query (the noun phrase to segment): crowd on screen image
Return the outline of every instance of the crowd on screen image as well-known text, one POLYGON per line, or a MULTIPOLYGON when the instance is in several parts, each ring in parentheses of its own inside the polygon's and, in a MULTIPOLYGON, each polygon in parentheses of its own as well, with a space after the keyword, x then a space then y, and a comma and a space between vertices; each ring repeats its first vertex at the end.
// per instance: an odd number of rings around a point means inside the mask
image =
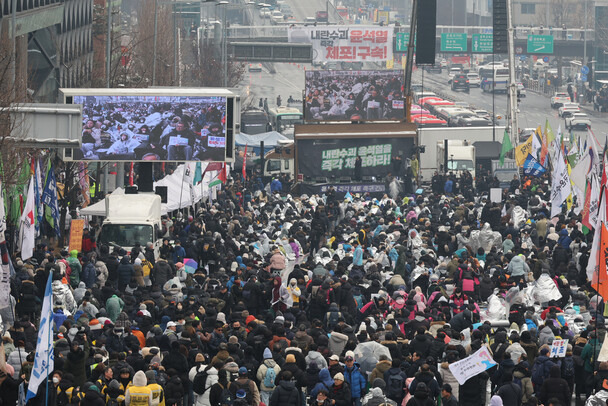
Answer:
POLYGON ((139 102, 105 103, 87 101, 83 107, 83 123, 81 155, 74 158, 93 160, 99 159, 118 160, 223 160, 224 143, 225 107, 224 103, 143 103, 139 102))
POLYGON ((325 76, 320 72, 313 77, 307 78, 306 111, 305 117, 312 120, 360 120, 401 119, 404 113, 403 106, 402 84, 399 75, 390 76, 374 75, 375 74, 344 76, 325 76))

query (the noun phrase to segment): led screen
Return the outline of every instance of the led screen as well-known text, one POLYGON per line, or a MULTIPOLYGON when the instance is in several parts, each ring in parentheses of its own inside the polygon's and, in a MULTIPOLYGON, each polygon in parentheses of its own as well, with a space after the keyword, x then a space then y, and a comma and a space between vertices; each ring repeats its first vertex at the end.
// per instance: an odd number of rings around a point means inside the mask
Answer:
POLYGON ((213 96, 199 97, 126 95, 128 96, 73 96, 73 104, 83 104, 82 147, 74 152, 74 160, 128 161, 145 160, 176 161, 224 161, 226 154, 226 98, 213 96))
POLYGON ((306 72, 305 80, 306 102, 304 115, 306 121, 341 121, 402 120, 404 116, 404 101, 402 90, 403 71, 396 70, 380 71, 352 71, 319 70, 306 72))

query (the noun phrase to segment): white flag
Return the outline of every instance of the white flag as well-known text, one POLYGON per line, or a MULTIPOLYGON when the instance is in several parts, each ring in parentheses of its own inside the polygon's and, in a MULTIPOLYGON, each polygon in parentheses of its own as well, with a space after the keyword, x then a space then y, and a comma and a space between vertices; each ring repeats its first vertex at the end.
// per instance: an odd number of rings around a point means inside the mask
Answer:
POLYGON ((568 197, 571 193, 571 187, 568 172, 561 149, 558 149, 553 170, 551 194, 551 217, 558 215, 561 211, 561 205, 568 197))
POLYGON ((540 161, 538 154, 542 147, 541 141, 539 139, 535 131, 532 135, 533 139, 532 140, 532 149, 530 153, 536 160, 540 161))
MULTIPOLYGON (((40 384, 44 384, 48 376, 54 368, 53 338, 52 331, 53 316, 52 309, 53 298, 52 291, 52 284, 53 274, 51 273, 48 278, 45 293, 42 309, 37 342, 34 364, 31 374, 26 397, 26 401, 36 396, 40 384)), ((51 391, 53 388, 49 388, 51 391)))
POLYGON ((29 185, 26 203, 20 220, 21 250, 21 259, 24 261, 32 257, 35 245, 35 219, 36 213, 35 202, 34 183, 35 181, 32 175, 29 185))
MULTIPOLYGON (((590 254, 586 271, 587 277, 589 281, 592 281, 598 262, 599 255, 601 230, 600 225, 607 222, 607 210, 606 206, 608 203, 606 200, 606 187, 602 188, 599 209, 596 214, 596 223, 592 223, 595 231, 590 254)), ((590 217, 591 219, 591 212, 590 217)))

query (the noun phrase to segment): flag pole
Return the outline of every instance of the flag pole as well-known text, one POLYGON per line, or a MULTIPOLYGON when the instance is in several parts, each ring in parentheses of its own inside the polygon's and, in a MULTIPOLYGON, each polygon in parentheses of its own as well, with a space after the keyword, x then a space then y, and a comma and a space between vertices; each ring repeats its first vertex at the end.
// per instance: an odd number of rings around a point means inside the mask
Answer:
MULTIPOLYGON (((48 369, 50 364, 50 351, 47 351, 47 370, 46 387, 45 406, 48 406, 48 402, 49 398, 48 399, 49 393, 49 375, 51 371, 48 369)), ((48 336, 49 342, 53 342, 51 340, 51 331, 54 329, 50 328, 53 326, 49 326, 48 331, 49 331, 48 336)), ((49 278, 52 278, 52 272, 49 276, 49 278)), ((49 324, 50 323, 54 322, 50 319, 49 320, 49 324)))

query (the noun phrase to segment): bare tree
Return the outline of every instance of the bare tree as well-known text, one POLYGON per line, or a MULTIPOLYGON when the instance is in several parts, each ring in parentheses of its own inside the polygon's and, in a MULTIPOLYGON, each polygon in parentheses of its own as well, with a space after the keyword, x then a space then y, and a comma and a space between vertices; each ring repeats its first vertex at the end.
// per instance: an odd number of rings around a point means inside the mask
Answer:
MULTIPOLYGON (((200 46, 200 56, 196 62, 197 66, 193 69, 190 72, 194 79, 198 82, 200 86, 207 87, 216 87, 223 83, 223 77, 224 71, 222 62, 214 47, 203 40, 200 46)), ((236 87, 242 81, 245 71, 245 64, 233 60, 228 57, 227 74, 227 83, 228 87, 236 87)), ((195 49, 193 50, 196 55, 196 42, 192 45, 195 49)))

